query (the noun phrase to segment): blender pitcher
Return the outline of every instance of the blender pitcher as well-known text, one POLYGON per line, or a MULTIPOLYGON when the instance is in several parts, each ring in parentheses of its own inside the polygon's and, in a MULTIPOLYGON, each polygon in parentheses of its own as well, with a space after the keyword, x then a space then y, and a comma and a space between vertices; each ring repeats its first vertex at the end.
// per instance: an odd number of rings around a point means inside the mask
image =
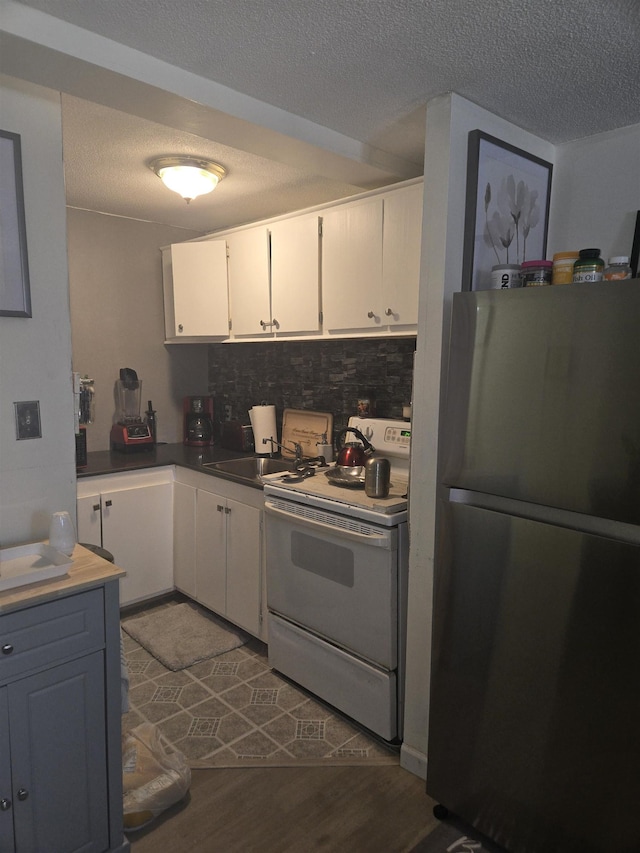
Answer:
POLYGON ((110 439, 111 449, 118 451, 151 450, 155 447, 155 443, 148 424, 143 421, 140 412, 142 389, 142 383, 138 378, 135 370, 123 367, 120 371, 120 378, 116 382, 116 391, 117 421, 112 426, 110 439))

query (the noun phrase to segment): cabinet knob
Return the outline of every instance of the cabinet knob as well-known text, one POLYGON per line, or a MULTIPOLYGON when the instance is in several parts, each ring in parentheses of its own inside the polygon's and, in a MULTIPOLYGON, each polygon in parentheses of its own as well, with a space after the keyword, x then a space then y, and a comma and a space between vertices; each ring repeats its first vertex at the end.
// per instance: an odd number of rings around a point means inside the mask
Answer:
POLYGON ((100 504, 94 504, 92 508, 94 512, 95 511, 99 511, 100 509, 100 504))
POLYGON ((273 326, 277 329, 278 329, 280 325, 276 318, 273 318, 272 322, 272 326, 273 326))
POLYGON ((14 648, 12 644, 7 643, 2 646, 2 654, 7 655, 11 654, 14 650, 14 648))
POLYGON ((370 311, 366 314, 369 319, 373 319, 377 321, 378 321, 379 318, 378 317, 375 313, 374 311, 370 311))
POLYGON ((225 510, 224 509, 223 505, 217 505, 217 511, 221 513, 225 510))
POLYGON ((111 507, 112 505, 112 499, 111 501, 110 499, 105 501, 105 506, 107 507, 111 507))
POLYGON ((225 514, 229 514, 231 513, 231 509, 227 507, 224 510, 225 514))
POLYGON ((1 798, 0 801, 0 811, 8 811, 11 807, 11 800, 10 800, 6 798, 1 798))
POLYGON ((17 796, 18 800, 23 801, 27 799, 29 795, 28 791, 24 788, 20 788, 17 793, 17 796))
POLYGON ((385 311, 385 315, 388 316, 393 316, 394 313, 392 309, 391 308, 387 308, 385 311))
POLYGON ((183 324, 178 324, 178 332, 181 333, 183 332, 183 324))

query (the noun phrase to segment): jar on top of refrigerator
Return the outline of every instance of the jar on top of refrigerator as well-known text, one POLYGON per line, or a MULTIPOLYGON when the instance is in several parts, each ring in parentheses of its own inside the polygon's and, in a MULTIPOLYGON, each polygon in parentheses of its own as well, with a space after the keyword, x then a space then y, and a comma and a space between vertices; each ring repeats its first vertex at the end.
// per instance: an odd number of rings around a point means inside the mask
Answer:
POLYGON ((630 279, 632 276, 632 272, 628 256, 614 256, 609 259, 609 264, 605 269, 603 275, 604 280, 619 280, 630 279))
POLYGON ((561 284, 571 284, 573 280, 574 265, 579 256, 578 251, 565 251, 556 253, 553 255, 553 267, 552 282, 554 285, 561 284))
POLYGON ((552 276, 553 262, 545 260, 524 261, 521 266, 522 287, 526 287, 552 285, 552 276))
POLYGON ((580 250, 578 260, 574 263, 573 283, 588 283, 601 281, 603 277, 604 265, 604 261, 600 256, 600 248, 587 248, 580 250))

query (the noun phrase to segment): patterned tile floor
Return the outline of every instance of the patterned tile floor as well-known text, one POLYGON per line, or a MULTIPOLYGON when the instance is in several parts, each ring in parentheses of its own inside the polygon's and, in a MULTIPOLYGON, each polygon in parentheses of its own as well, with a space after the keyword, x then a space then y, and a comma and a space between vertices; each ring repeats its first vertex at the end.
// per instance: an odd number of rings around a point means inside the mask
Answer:
POLYGON ((399 751, 384 744, 270 669, 265 645, 254 639, 242 647, 176 672, 167 669, 124 631, 124 647, 130 678, 129 698, 130 709, 123 719, 123 731, 146 721, 156 724, 166 739, 184 754, 192 766, 256 766, 301 764, 375 764, 398 763, 399 751))

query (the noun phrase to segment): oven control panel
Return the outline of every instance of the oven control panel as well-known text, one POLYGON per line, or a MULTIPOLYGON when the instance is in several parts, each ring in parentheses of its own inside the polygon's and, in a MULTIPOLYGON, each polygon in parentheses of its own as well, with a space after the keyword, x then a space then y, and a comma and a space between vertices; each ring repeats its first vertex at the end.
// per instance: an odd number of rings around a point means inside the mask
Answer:
MULTIPOLYGON (((406 421, 376 418, 363 418, 354 416, 349 419, 349 426, 358 429, 373 445, 377 454, 408 458, 410 454, 411 434, 411 423, 406 421)), ((356 437, 347 435, 347 441, 354 441, 356 437)))

